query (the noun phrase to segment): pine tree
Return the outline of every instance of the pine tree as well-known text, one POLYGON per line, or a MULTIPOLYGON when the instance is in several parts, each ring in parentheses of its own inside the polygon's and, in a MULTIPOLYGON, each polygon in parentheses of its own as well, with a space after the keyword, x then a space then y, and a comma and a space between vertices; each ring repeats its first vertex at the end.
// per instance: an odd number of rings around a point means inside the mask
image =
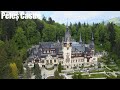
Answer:
POLYGON ((61 73, 61 68, 62 70, 61 63, 59 63, 58 68, 58 72, 61 73))

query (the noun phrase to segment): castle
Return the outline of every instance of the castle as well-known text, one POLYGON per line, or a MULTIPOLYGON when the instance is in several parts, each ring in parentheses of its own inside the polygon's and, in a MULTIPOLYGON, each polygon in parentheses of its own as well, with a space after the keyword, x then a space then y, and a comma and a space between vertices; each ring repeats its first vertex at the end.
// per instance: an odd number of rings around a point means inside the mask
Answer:
POLYGON ((93 66, 97 65, 97 56, 95 56, 95 52, 94 41, 93 34, 92 32, 91 43, 89 44, 84 44, 82 41, 81 32, 80 34, 80 38, 79 42, 77 42, 71 39, 71 35, 67 24, 66 29, 64 40, 61 41, 63 42, 59 42, 59 40, 56 42, 40 42, 39 45, 31 46, 33 47, 28 50, 29 57, 28 58, 29 65, 30 64, 38 63, 40 67, 44 67, 50 65, 55 66, 53 65, 57 66, 60 62, 62 66, 67 69, 67 68, 71 69, 75 67, 80 67, 84 66, 85 67, 93 65, 93 66))

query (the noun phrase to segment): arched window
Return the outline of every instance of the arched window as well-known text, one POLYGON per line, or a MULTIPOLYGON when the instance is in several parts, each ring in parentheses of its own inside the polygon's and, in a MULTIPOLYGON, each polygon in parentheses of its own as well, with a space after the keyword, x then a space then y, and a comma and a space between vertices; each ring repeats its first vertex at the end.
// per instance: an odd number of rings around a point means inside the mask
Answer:
POLYGON ((44 52, 45 53, 46 53, 45 49, 44 52))
POLYGON ((50 63, 52 63, 52 60, 50 60, 50 63))
POLYGON ((48 63, 49 63, 48 59, 47 62, 48 63))
POLYGON ((89 59, 87 59, 87 62, 89 62, 89 59))
POLYGON ((69 54, 67 54, 66 57, 66 63, 69 62, 70 62, 69 54))

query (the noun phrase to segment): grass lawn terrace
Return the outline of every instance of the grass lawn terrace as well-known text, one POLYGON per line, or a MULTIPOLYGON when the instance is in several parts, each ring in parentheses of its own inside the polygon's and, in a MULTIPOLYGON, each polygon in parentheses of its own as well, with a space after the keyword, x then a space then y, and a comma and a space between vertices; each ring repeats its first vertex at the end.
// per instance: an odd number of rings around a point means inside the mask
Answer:
POLYGON ((83 75, 83 78, 87 79, 92 78, 101 78, 108 77, 104 74, 91 74, 89 78, 89 75, 83 75))

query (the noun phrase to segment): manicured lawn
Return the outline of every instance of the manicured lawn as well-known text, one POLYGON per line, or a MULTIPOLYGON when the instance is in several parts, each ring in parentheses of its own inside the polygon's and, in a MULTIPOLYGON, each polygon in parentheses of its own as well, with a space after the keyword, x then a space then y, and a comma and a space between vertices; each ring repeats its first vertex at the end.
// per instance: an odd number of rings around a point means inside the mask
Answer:
POLYGON ((89 75, 82 75, 83 79, 89 79, 89 75))
POLYGON ((117 71, 118 70, 116 66, 109 65, 108 68, 113 69, 111 70, 117 71))
POLYGON ((97 70, 92 70, 91 73, 98 72, 104 72, 104 70, 99 70, 101 71, 97 70))
POLYGON ((106 68, 103 70, 106 72, 110 72, 112 71, 106 68))
POLYGON ((112 75, 108 75, 111 76, 106 78, 109 79, 115 79, 118 78, 112 75))
POLYGON ((104 74, 91 74, 90 78, 89 75, 83 75, 83 78, 87 79, 92 78, 101 78, 108 77, 104 74))
POLYGON ((92 78, 97 78, 108 77, 104 74, 93 74, 89 77, 92 78))
POLYGON ((67 73, 67 75, 73 75, 75 73, 67 73))

